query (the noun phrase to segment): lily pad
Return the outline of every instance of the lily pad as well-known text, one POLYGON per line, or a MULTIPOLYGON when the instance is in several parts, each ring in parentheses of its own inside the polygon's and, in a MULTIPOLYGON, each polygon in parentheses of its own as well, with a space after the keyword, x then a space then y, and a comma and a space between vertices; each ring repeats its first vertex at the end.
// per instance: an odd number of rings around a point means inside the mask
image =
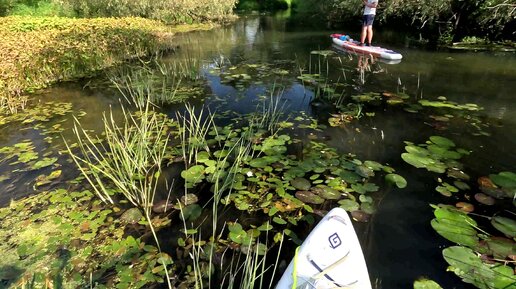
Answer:
POLYGON ((474 195, 475 200, 476 200, 480 203, 485 205, 489 205, 490 206, 495 204, 495 200, 493 197, 486 195, 482 193, 478 193, 474 195))
POLYGON ((437 217, 431 221, 431 226, 439 234, 452 242, 474 248, 479 244, 479 239, 477 232, 473 226, 476 226, 476 222, 464 213, 450 206, 444 206, 435 208, 434 215, 437 217))
POLYGON ((321 187, 316 187, 312 189, 313 192, 323 198, 327 200, 337 200, 341 198, 341 194, 338 190, 325 186, 319 186, 321 187))
POLYGON ((181 172, 181 176, 185 179, 186 182, 193 184, 195 184, 199 182, 204 179, 205 175, 204 177, 205 167, 202 165, 195 165, 181 172))
POLYGON ((495 216, 491 219, 491 223, 495 228, 509 237, 514 238, 516 237, 516 220, 501 216, 495 216))
POLYGON ((489 175, 489 177, 496 185, 501 187, 504 188, 512 189, 516 189, 516 174, 512 172, 502 172, 498 174, 493 174, 489 175))
POLYGON ((324 203, 325 200, 321 197, 310 191, 297 191, 295 195, 297 199, 301 200, 303 203, 314 204, 320 204, 324 203))
POLYGON ((432 280, 425 279, 421 279, 414 282, 413 287, 415 289, 442 289, 442 288, 439 284, 432 280))
POLYGON ((513 288, 516 281, 513 270, 511 267, 499 264, 491 265, 483 263, 476 253, 472 250, 468 248, 459 246, 453 246, 443 250, 443 256, 450 266, 449 270, 453 272, 463 280, 464 282, 472 284, 482 289, 492 289, 513 288))
POLYGON ((444 148, 448 148, 455 147, 455 143, 451 140, 447 138, 440 136, 431 136, 430 139, 430 141, 439 146, 444 148))
POLYGON ((386 181, 394 184, 399 188, 404 188, 407 186, 407 182, 405 178, 397 174, 388 174, 384 177, 386 181))
POLYGON ((130 208, 123 213, 120 218, 121 220, 122 221, 129 224, 135 224, 139 222, 143 217, 143 215, 141 211, 137 208, 130 208))
POLYGON ((341 206, 340 207, 349 212, 355 211, 359 209, 360 207, 359 203, 355 201, 348 199, 343 199, 345 200, 341 200, 337 203, 341 206))
POLYGON ((296 178, 291 181, 291 185, 295 188, 299 190, 305 191, 310 189, 311 185, 310 181, 304 178, 296 178))

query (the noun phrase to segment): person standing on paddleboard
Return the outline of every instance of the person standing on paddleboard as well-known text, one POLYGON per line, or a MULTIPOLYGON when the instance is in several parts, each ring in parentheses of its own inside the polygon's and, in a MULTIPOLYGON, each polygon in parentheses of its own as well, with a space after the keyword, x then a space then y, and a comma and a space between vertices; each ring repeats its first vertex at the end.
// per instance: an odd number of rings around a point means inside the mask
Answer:
POLYGON ((371 46, 371 43, 373 35, 373 31, 372 27, 376 12, 376 8, 378 4, 378 0, 363 0, 364 5, 366 6, 364 8, 363 19, 361 37, 361 39, 360 43, 363 47, 367 36, 367 46, 371 46))

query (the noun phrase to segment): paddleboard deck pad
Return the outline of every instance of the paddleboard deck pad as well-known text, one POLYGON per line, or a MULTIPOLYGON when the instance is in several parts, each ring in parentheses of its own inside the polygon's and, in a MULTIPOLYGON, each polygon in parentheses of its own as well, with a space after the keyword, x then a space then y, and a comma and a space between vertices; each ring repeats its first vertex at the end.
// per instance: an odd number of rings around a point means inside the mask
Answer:
POLYGON ((349 36, 342 34, 331 34, 331 36, 333 43, 349 51, 357 53, 371 55, 381 58, 391 60, 398 60, 402 59, 402 55, 399 53, 385 48, 374 46, 361 46, 359 42, 354 40, 350 40, 349 36))
POLYGON ((301 246, 296 249, 296 253, 277 285, 275 289, 314 289, 338 288, 359 289, 372 289, 364 257, 356 234, 347 212, 341 208, 335 208, 326 215, 311 232, 301 246))

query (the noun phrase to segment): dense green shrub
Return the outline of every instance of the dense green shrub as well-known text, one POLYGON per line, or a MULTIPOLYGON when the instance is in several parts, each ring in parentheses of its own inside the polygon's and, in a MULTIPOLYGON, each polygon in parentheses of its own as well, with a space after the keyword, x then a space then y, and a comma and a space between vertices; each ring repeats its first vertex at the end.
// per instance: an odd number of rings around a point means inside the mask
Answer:
POLYGON ((186 23, 208 21, 215 21, 224 20, 232 15, 236 0, 167 0, 161 1, 145 0, 61 0, 63 4, 76 13, 79 17, 111 17, 134 16, 162 20, 169 23, 186 23))
POLYGON ((207 21, 218 21, 225 20, 232 16, 232 12, 237 0, 165 0, 161 1, 149 0, 0 0, 0 16, 11 15, 63 16, 94 17, 140 17, 153 19, 175 24, 180 23, 187 23, 207 21))
POLYGON ((283 10, 289 9, 291 5, 291 0, 261 0, 263 1, 255 0, 239 0, 235 9, 240 10, 264 10, 268 11, 283 10))
MULTIPOLYGON (((157 21, 139 18, 109 18, 81 19, 50 17, 27 17, 12 16, 0 18, 0 85, 0 100, 19 95, 28 89, 42 87, 61 80, 68 80, 88 76, 94 72, 120 63, 128 59, 149 54, 170 46, 170 39, 172 34, 186 28, 181 26, 173 27, 167 26, 157 21)), ((192 29, 204 26, 188 27, 192 29)))
MULTIPOLYGON (((450 39, 458 40, 467 35, 487 36, 492 39, 514 37, 514 35, 508 35, 506 27, 513 27, 516 20, 516 0, 380 0, 377 19, 382 22, 401 23, 416 30, 425 30, 431 33, 445 35, 450 35, 450 39), (501 35, 505 31, 506 35, 501 35)), ((299 0, 297 12, 300 19, 317 19, 333 23, 339 23, 353 21, 358 22, 363 9, 362 0, 299 0)))

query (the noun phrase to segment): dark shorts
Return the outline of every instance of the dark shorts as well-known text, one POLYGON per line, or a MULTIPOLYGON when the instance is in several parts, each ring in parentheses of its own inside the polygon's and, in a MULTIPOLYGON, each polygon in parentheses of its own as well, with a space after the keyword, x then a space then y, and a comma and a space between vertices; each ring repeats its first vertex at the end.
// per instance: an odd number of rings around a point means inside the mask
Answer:
POLYGON ((374 20, 375 16, 374 14, 369 14, 367 15, 363 15, 363 26, 369 26, 373 25, 374 20))

